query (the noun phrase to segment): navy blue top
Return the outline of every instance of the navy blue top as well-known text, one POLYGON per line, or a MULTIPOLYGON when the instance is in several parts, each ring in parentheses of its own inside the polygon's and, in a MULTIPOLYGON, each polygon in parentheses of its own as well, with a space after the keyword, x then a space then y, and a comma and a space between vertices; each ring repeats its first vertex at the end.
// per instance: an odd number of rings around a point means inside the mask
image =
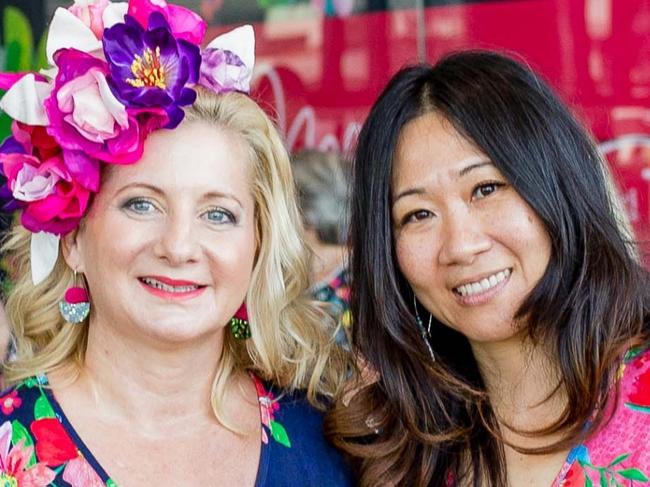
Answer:
MULTIPOLYGON (((12 477, 21 485, 65 487, 118 487, 97 461, 76 432, 50 390, 45 376, 41 375, 21 382, 0 394, 0 476, 12 477)), ((258 396, 262 426, 262 446, 255 487, 330 486, 334 487, 353 486, 352 478, 341 456, 325 439, 322 432, 323 414, 313 408, 301 393, 281 393, 253 376, 258 396)))

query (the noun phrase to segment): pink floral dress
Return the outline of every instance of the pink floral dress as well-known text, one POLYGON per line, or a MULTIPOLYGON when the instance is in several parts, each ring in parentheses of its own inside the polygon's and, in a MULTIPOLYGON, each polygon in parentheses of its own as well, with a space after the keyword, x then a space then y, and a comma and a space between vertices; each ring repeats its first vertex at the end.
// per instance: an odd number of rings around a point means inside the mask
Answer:
MULTIPOLYGON (((94 457, 71 425, 49 388, 46 376, 42 375, 23 381, 0 395, 0 487, 118 487, 94 457)), ((325 440, 322 433, 322 414, 312 408, 300 393, 285 393, 274 391, 272 387, 251 374, 257 391, 262 425, 261 452, 257 475, 256 486, 281 486, 326 485, 336 487, 352 486, 350 474, 341 457, 325 440)))
POLYGON ((611 401, 611 408, 616 407, 610 420, 583 443, 573 448, 552 487, 614 486, 613 487, 650 485, 650 349, 637 349, 628 352, 618 372, 618 401, 611 401))

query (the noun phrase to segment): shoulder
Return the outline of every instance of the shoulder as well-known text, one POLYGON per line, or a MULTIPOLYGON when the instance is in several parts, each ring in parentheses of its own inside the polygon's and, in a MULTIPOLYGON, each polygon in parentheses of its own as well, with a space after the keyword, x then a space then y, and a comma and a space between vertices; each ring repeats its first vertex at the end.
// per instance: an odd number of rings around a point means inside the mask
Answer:
POLYGON ((268 450, 270 464, 266 475, 267 485, 292 485, 290 481, 298 482, 295 485, 314 485, 345 486, 352 485, 349 470, 341 454, 326 440, 323 430, 323 413, 311 405, 302 392, 298 391, 290 392, 279 389, 258 380, 256 384, 260 406, 263 431, 263 442, 268 450))

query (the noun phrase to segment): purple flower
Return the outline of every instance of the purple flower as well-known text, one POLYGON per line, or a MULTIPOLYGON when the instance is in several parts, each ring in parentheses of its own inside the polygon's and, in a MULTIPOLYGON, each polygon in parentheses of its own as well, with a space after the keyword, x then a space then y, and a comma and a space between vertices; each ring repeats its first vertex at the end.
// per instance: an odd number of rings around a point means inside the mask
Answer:
POLYGON ((199 84, 219 93, 238 91, 247 93, 250 89, 250 79, 251 71, 245 64, 238 55, 230 51, 216 48, 207 48, 202 53, 202 63, 201 63, 199 84))
POLYGON ((126 14, 124 23, 119 23, 105 30, 103 42, 105 56, 108 62, 111 76, 110 82, 113 91, 117 98, 128 107, 159 107, 165 110, 169 118, 166 128, 175 128, 183 118, 184 114, 180 107, 192 104, 196 98, 196 92, 185 85, 198 83, 201 58, 199 47, 182 39, 175 39, 169 25, 161 13, 153 12, 149 17, 147 31, 132 17, 126 14))

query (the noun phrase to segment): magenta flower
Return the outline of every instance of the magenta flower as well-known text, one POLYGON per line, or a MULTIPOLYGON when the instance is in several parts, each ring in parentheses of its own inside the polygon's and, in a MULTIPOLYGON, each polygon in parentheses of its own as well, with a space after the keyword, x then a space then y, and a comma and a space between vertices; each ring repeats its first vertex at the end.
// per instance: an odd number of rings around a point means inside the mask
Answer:
POLYGON ((110 68, 110 83, 113 92, 120 101, 129 107, 159 107, 164 109, 170 119, 165 128, 175 128, 183 118, 184 113, 180 107, 192 104, 196 98, 196 92, 188 86, 198 82, 201 59, 199 47, 181 39, 174 38, 169 25, 161 13, 153 11, 149 18, 147 31, 131 16, 125 15, 125 22, 116 24, 104 32, 104 53, 110 68))
POLYGON ((233 52, 226 50, 211 48, 207 48, 202 53, 202 61, 200 69, 200 75, 199 84, 219 93, 235 91, 248 92, 250 87, 249 86, 251 71, 239 57, 233 52))
POLYGON ((165 0, 130 0, 127 13, 139 22, 142 27, 147 27, 150 15, 154 12, 161 13, 169 25, 172 33, 176 39, 182 39, 198 46, 201 44, 207 28, 207 23, 196 13, 186 8, 180 6, 168 4, 165 0))
POLYGON ((168 121, 166 113, 162 110, 127 109, 114 95, 109 87, 107 79, 109 69, 107 63, 86 53, 72 49, 61 49, 55 53, 54 59, 59 69, 51 96, 45 102, 45 109, 50 122, 47 130, 66 151, 66 163, 70 163, 71 172, 80 178, 83 174, 75 172, 74 168, 80 164, 84 167, 91 163, 87 159, 98 159, 110 163, 127 164, 135 162, 141 158, 145 138, 152 131, 165 125, 168 121))
POLYGON ((5 421, 0 428, 0 479, 4 481, 4 485, 15 485, 21 487, 44 487, 48 485, 55 479, 56 475, 54 471, 49 468, 42 462, 29 467, 28 466, 33 450, 32 446, 25 447, 22 440, 12 447, 11 442, 13 428, 11 421, 5 421))

